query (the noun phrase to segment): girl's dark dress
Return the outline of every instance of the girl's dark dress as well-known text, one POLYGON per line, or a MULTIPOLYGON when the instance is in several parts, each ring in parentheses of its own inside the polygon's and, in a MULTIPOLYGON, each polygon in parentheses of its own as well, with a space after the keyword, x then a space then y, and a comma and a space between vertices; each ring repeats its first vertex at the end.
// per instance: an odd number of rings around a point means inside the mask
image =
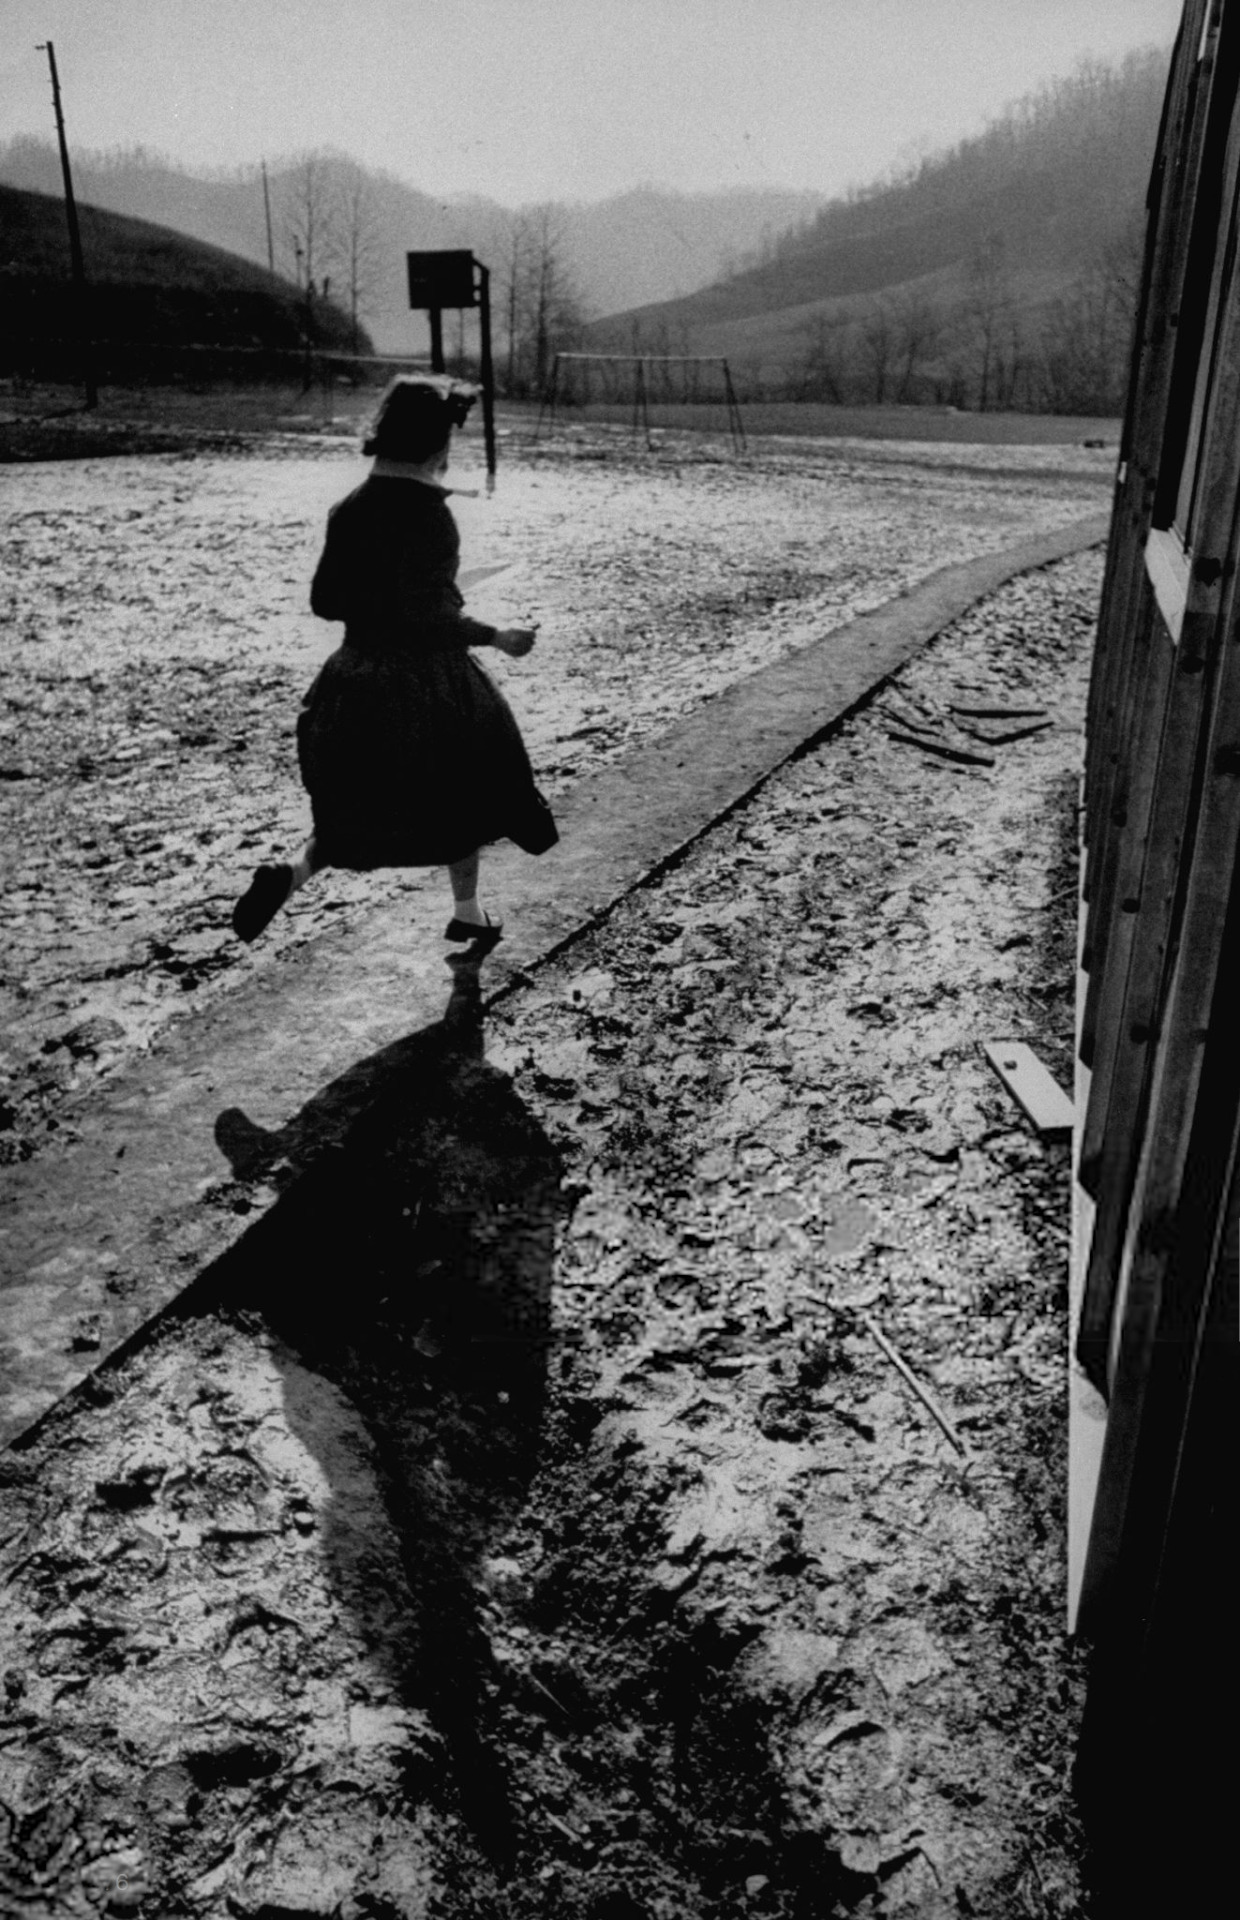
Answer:
POLYGON ((346 624, 343 644, 329 657, 305 697, 297 724, 299 763, 312 806, 316 843, 324 861, 345 868, 450 864, 498 838, 510 838, 529 853, 542 853, 559 838, 549 810, 538 792, 517 723, 504 697, 468 649, 493 640, 496 630, 466 617, 456 579, 460 537, 442 489, 408 479, 373 475, 329 513, 325 547, 311 587, 313 613, 346 624))

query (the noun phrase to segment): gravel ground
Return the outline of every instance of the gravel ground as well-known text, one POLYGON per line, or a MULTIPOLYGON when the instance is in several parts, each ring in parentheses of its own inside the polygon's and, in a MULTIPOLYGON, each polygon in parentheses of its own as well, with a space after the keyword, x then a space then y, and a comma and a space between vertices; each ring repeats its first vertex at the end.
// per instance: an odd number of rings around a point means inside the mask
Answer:
MULTIPOLYGON (((303 437, 265 442, 258 451, 0 466, 0 549, 5 563, 7 632, 0 753, 0 871, 7 931, 0 981, 0 1158, 26 1158, 59 1120, 68 1097, 148 1043, 168 1020, 211 1000, 249 960, 228 931, 228 910, 256 860, 301 840, 308 822, 294 763, 292 722, 301 693, 338 634, 310 617, 306 597, 327 507, 365 471, 347 440, 303 437)), ((975 447, 769 439, 743 461, 711 443, 664 433, 656 458, 635 450, 624 431, 596 428, 505 443, 496 495, 457 499, 466 567, 505 566, 470 602, 482 617, 539 619, 540 648, 523 664, 487 657, 516 704, 542 779, 551 797, 724 686, 908 588, 938 567, 1061 523, 1104 504, 1114 452, 1084 447, 975 447)), ((340 876, 303 894, 264 942, 272 961, 392 886, 392 876, 340 876)), ((463 482, 477 485, 477 446, 465 438, 463 482)), ((416 896, 443 883, 414 876, 397 882, 416 896)))
MULTIPOLYGON (((9 1819, 15 1910, 30 1915, 284 1916, 713 1920, 740 1914, 1061 1920, 1087 1911, 1067 1775, 1080 1700, 1079 1658, 1063 1636, 1068 1149, 1035 1139, 980 1056, 985 1038, 1026 1038, 1066 1083, 1071 1059, 1076 763, 1101 558, 1090 554, 1014 583, 955 624, 861 712, 482 1019, 477 978, 459 964, 444 1019, 339 1162, 286 1193, 223 1276, 5 1464, 6 1731, 0 1734, 0 1819, 9 1819), (938 712, 968 694, 1046 708, 1050 727, 997 748, 992 768, 947 763, 890 737, 888 712, 938 712)), ((538 752, 562 780, 695 698, 706 670, 727 678, 945 561, 1099 504, 1098 482, 941 478, 884 449, 856 475, 849 453, 817 448, 752 469, 702 463, 703 529, 669 531, 672 477, 587 462, 564 447, 513 476, 510 513, 547 645, 517 694, 538 752), (625 488, 631 526, 587 540, 592 490, 625 488)), ((307 667, 202 621, 199 687, 150 638, 93 688, 100 772, 80 785, 53 774, 86 922, 96 889, 130 886, 135 941, 157 894, 164 940, 202 916, 200 834, 222 870, 288 829, 287 706, 307 667), (165 727, 176 687, 202 704, 174 721, 247 743, 235 759, 114 762, 128 699, 153 675, 165 727), (106 860, 82 874, 85 832, 106 860)), ((80 939, 52 903, 32 992, 70 991, 80 939)), ((224 463, 188 463, 185 485, 225 522, 250 481, 224 463)), ((295 599, 315 527, 279 517, 295 599)), ((15 785, 28 832, 54 814, 36 778, 15 785)), ((57 644, 56 700, 81 672, 67 634, 57 644)), ((486 553, 504 558, 505 478, 486 553)), ((33 777, 53 733, 22 734, 33 777)), ((141 1019, 166 1017, 144 969, 141 1019)), ((276 497, 294 461, 262 471, 276 497)), ((312 935, 316 906, 285 937, 312 935)))

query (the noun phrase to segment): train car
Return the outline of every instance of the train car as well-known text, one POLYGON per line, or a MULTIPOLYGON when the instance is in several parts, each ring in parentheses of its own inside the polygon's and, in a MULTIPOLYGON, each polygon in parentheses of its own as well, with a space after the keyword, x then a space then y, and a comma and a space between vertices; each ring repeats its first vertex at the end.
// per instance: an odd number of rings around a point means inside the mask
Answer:
POLYGON ((1212 1911, 1202 1862, 1218 1863, 1235 1815, 1238 1287, 1237 1240, 1240 1125, 1240 640, 1240 0, 1185 0, 1149 191, 1145 255, 1089 706, 1083 799, 1083 894, 1078 1036, 1075 1269, 1077 1306, 1073 1465, 1076 1628, 1093 1646, 1079 1777, 1116 1913, 1212 1911))

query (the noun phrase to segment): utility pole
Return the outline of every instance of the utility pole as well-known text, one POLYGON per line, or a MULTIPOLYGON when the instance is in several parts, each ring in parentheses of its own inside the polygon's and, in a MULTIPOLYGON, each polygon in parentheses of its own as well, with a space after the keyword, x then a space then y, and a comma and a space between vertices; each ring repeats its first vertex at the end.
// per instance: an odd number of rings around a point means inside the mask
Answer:
POLYGON ((50 40, 35 50, 46 50, 48 54, 63 179, 73 279, 76 298, 76 314, 81 346, 86 408, 91 409, 98 405, 98 393, 95 381, 88 314, 88 298, 77 213, 73 190, 58 76, 53 44, 50 40))
POLYGON ((274 249, 268 177, 265 158, 261 164, 269 271, 274 275, 274 249))

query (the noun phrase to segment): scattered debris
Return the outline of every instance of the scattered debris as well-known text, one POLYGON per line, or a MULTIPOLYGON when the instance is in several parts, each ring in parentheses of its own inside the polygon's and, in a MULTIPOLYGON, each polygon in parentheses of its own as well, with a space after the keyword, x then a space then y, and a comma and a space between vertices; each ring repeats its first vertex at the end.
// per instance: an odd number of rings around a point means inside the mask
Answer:
POLYGON ((961 745, 957 745, 939 736, 911 732, 888 726, 886 730, 888 737, 900 743, 912 745, 954 762, 990 767, 995 764, 994 756, 961 745))
POLYGON ((963 721, 958 722, 960 729, 989 745, 999 745, 1008 744, 1046 730, 1054 724, 1048 717, 1013 726, 995 726, 984 723, 974 724, 963 721))
POLYGON ((975 720, 1010 720, 1039 719, 1045 717, 1046 709, 1042 706, 1015 706, 973 705, 950 703, 949 709, 952 714, 975 720))

